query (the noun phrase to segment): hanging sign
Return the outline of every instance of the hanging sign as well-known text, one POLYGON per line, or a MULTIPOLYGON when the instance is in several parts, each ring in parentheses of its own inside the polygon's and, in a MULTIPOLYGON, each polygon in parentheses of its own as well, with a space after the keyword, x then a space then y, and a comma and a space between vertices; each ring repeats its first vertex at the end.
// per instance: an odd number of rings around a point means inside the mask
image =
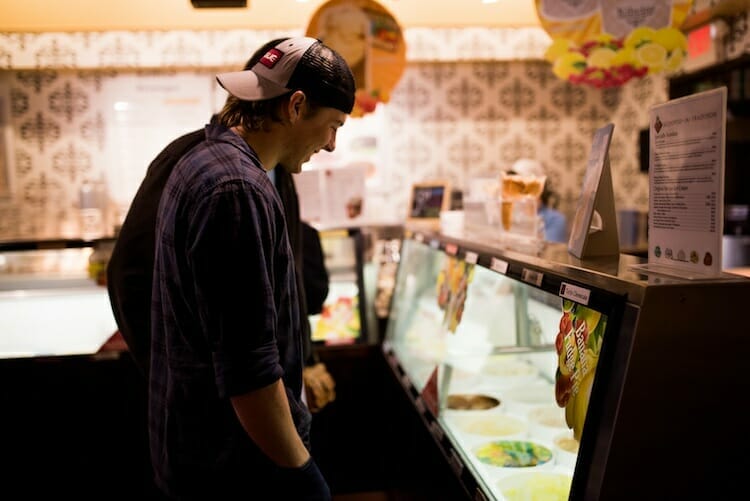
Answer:
POLYGON ((687 52, 687 39, 679 29, 688 13, 693 0, 535 0, 538 16, 542 26, 552 38, 552 43, 545 53, 545 59, 553 65, 552 70, 557 77, 575 84, 584 84, 599 88, 615 87, 622 85, 631 79, 662 72, 672 72, 679 69, 687 52))
POLYGON ((400 79, 405 67, 406 47, 402 31, 396 20, 383 6, 372 0, 330 0, 322 5, 314 14, 309 23, 306 34, 318 39, 341 54, 351 68, 354 75, 356 87, 355 106, 351 116, 356 117, 374 111, 378 103, 385 103, 389 101, 391 92, 400 79))

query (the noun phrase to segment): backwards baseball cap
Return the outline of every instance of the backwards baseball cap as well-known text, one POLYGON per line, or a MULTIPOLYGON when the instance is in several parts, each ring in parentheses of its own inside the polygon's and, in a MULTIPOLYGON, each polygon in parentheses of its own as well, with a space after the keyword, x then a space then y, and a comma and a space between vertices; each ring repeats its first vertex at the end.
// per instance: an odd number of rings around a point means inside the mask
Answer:
POLYGON ((324 106, 334 108, 349 114, 354 107, 355 83, 351 70, 343 58, 338 53, 315 38, 307 37, 292 37, 284 40, 268 50, 259 61, 248 70, 218 74, 216 78, 220 85, 232 95, 241 100, 254 101, 270 99, 298 89, 306 93, 309 98, 324 106))

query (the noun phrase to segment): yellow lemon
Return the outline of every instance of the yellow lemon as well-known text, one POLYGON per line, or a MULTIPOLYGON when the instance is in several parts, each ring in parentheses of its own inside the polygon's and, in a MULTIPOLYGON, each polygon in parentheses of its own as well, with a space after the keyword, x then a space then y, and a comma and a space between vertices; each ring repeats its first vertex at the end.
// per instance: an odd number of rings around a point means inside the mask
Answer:
POLYGON ((642 26, 634 29, 628 34, 624 41, 624 46, 627 47, 637 48, 644 43, 653 41, 656 31, 652 28, 646 26, 642 26))
POLYGON ((636 54, 634 49, 630 48, 624 48, 617 51, 610 62, 611 65, 616 67, 628 64, 634 67, 640 67, 641 65, 637 59, 636 54))
POLYGON ((656 31, 652 40, 653 42, 663 46, 669 53, 676 49, 680 49, 683 51, 687 51, 687 37, 678 29, 670 27, 662 28, 656 31))
POLYGON ((649 68, 649 73, 653 73, 661 71, 667 63, 667 50, 661 45, 654 43, 646 43, 636 50, 637 60, 643 65, 649 68))
POLYGON ((576 44, 572 41, 568 39, 562 38, 555 38, 549 48, 545 52, 544 59, 551 63, 563 55, 567 53, 572 49, 576 47, 576 44))
POLYGON ((612 61, 616 54, 614 50, 607 48, 597 48, 592 51, 589 55, 587 59, 587 65, 593 67, 604 69, 610 68, 612 65, 612 61))
POLYGON ((572 75, 582 73, 586 65, 586 57, 577 52, 570 52, 556 59, 553 68, 553 73, 559 78, 566 80, 572 75))
POLYGON ((580 441, 585 420, 593 382, 594 371, 592 370, 584 376, 580 383, 578 391, 574 403, 573 416, 572 416, 574 436, 576 439, 580 441))
POLYGON ((597 326, 601 318, 601 313, 595 310, 588 308, 580 308, 578 314, 579 318, 583 319, 586 323, 589 334, 593 333, 597 326))
POLYGON ((669 72, 673 72, 679 69, 684 59, 684 54, 682 50, 676 49, 678 50, 673 50, 669 56, 665 65, 665 70, 669 72))
POLYGON ((615 38, 614 36, 608 33, 604 32, 603 32, 593 37, 593 39, 603 45, 605 45, 610 42, 616 39, 615 38))

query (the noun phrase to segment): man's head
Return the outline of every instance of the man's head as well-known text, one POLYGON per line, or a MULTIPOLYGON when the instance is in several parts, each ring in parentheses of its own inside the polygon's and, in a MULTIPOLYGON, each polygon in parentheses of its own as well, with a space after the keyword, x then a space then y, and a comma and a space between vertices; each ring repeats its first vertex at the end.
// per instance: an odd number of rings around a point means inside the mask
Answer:
POLYGON ((279 161, 289 172, 298 172, 305 161, 322 148, 331 151, 335 148, 336 129, 342 125, 354 106, 355 83, 351 70, 341 55, 316 39, 307 36, 273 40, 259 49, 247 63, 243 71, 218 74, 217 81, 231 94, 219 115, 219 122, 228 127, 240 126, 246 133, 271 132, 274 122, 287 132, 291 133, 294 140, 285 142, 294 146, 279 151, 279 161))
POLYGON ((239 101, 254 102, 261 102, 287 95, 297 90, 302 90, 313 107, 329 107, 350 114, 354 106, 355 84, 351 70, 341 55, 318 40, 310 37, 295 37, 272 40, 261 47, 247 62, 243 71, 224 73, 217 75, 217 81, 228 93, 239 101))

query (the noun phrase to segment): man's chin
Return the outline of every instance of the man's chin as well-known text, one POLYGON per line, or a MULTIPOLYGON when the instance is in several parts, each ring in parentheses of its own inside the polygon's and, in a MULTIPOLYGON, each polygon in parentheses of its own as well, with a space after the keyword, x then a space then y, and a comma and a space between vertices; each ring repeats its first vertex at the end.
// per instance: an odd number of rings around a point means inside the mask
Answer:
POLYGON ((281 167, 286 171, 291 174, 295 174, 301 172, 302 168, 302 164, 296 164, 292 165, 286 164, 279 164, 279 167, 281 167))

